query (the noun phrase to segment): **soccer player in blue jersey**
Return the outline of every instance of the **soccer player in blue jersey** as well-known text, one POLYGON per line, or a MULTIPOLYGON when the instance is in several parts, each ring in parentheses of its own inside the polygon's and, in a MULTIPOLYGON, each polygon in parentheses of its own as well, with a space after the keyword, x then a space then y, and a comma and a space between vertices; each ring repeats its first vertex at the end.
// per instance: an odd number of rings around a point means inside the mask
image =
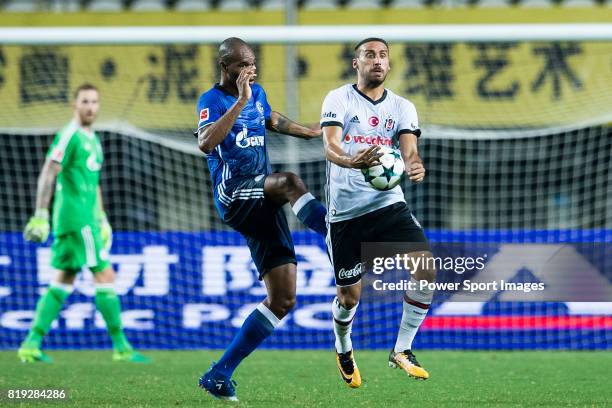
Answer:
POLYGON ((223 41, 219 48, 220 81, 200 97, 197 108, 198 116, 198 143, 200 150, 206 153, 213 184, 216 207, 223 221, 242 234, 246 240, 260 276, 267 288, 267 297, 249 316, 221 358, 200 378, 199 385, 215 397, 237 402, 232 375, 239 363, 261 344, 294 306, 296 290, 296 259, 292 240, 282 206, 289 201, 296 216, 307 226, 323 236, 327 233, 325 221, 326 208, 309 193, 303 181, 293 173, 272 173, 266 146, 266 129, 305 139, 319 137, 322 132, 297 124, 270 108, 263 88, 255 83, 256 73, 255 56, 250 46, 241 39, 232 37, 223 41))

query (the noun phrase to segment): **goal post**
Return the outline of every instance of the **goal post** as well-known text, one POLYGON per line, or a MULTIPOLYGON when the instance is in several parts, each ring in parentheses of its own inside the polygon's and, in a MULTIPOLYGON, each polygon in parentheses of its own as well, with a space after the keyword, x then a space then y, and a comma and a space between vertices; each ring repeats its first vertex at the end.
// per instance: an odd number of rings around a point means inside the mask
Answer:
POLYGON ((450 42, 539 41, 608 41, 612 36, 612 23, 570 23, 550 24, 421 24, 399 25, 314 25, 266 26, 209 26, 109 27, 46 27, 26 28, 20 27, 0 29, 0 43, 25 45, 94 44, 158 44, 162 43, 185 44, 217 44, 232 35, 254 43, 277 44, 316 44, 354 42, 365 35, 378 36, 390 42, 450 42))

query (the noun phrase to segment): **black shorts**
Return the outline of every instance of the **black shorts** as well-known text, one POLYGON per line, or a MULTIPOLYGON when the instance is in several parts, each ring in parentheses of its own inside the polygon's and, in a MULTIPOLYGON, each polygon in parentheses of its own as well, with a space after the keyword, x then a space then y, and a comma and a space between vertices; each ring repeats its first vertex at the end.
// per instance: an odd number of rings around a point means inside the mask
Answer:
POLYGON ((234 199, 225 214, 224 221, 233 228, 244 236, 259 274, 259 279, 262 279, 265 273, 272 268, 290 263, 297 264, 292 238, 283 209, 263 196, 265 177, 258 176, 254 179, 248 179, 238 184, 232 191, 234 199))
POLYGON ((349 220, 336 222, 330 224, 328 247, 334 271, 336 286, 350 286, 360 281, 365 268, 362 263, 361 244, 366 242, 411 243, 424 243, 421 248, 429 248, 424 232, 418 222, 411 213, 405 203, 401 202, 388 206, 349 220))

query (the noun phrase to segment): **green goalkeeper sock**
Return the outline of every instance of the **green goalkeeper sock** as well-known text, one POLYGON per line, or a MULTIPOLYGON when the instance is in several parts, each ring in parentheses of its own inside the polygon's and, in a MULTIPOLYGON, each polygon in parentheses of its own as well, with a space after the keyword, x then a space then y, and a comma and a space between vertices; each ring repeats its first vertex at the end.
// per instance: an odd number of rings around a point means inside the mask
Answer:
POLYGON ((38 300, 36 308, 34 322, 26 338, 22 343, 22 347, 29 348, 40 348, 43 338, 48 332, 52 323, 57 317, 66 299, 72 291, 72 285, 58 284, 55 283, 50 285, 46 293, 38 300))
POLYGON ((96 288, 95 305, 102 315, 106 323, 107 329, 112 341, 114 349, 121 352, 131 350, 132 348, 123 331, 121 319, 121 307, 119 298, 113 288, 106 285, 98 285, 96 288))

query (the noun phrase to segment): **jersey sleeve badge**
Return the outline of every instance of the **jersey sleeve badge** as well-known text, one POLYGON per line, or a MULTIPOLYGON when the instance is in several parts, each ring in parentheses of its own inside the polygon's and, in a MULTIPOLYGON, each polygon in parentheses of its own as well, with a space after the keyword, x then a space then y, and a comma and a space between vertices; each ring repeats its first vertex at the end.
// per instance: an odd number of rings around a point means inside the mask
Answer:
POLYGON ((204 121, 208 120, 209 116, 209 108, 205 108, 200 111, 200 121, 204 121))

